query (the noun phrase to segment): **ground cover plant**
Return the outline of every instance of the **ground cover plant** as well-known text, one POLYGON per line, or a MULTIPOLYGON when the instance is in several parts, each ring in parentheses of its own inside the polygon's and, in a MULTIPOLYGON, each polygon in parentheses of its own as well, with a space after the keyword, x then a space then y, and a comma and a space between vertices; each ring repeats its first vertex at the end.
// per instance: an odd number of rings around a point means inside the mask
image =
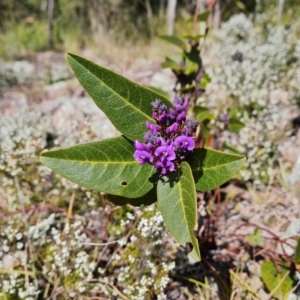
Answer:
MULTIPOLYGON (((173 62, 164 66, 171 68, 175 74, 174 93, 171 100, 158 89, 146 88, 74 54, 68 54, 67 58, 78 77, 94 99, 124 135, 105 141, 106 122, 91 124, 94 117, 101 118, 101 112, 86 107, 93 101, 80 90, 66 96, 75 84, 66 77, 48 81, 47 92, 63 90, 64 97, 37 105, 30 102, 30 93, 19 93, 30 88, 32 78, 18 73, 18 68, 11 64, 8 72, 1 72, 0 132, 0 298, 9 299, 299 299, 299 196, 297 190, 299 179, 297 167, 287 164, 280 148, 284 142, 290 142, 297 153, 297 122, 291 120, 299 110, 297 76, 299 60, 299 37, 296 26, 289 29, 262 26, 265 17, 257 18, 256 23, 242 15, 234 17, 212 36, 206 38, 205 46, 198 47, 192 35, 164 36, 165 40, 174 44, 175 55, 168 56, 173 62), (108 180, 115 177, 113 168, 105 175, 108 181, 92 180, 94 189, 78 179, 86 157, 79 164, 74 160, 71 165, 64 161, 66 156, 54 159, 51 155, 70 155, 75 149, 96 145, 110 158, 116 154, 139 170, 138 186, 127 193, 128 183, 132 183, 133 166, 126 171, 122 167, 117 180, 108 180), (191 223, 184 229, 184 239, 178 238, 168 219, 169 208, 159 209, 160 201, 157 197, 167 194, 162 201, 176 199, 181 188, 193 185, 182 199, 192 199, 190 206, 196 208, 191 223), (137 110, 145 109, 147 115, 131 123, 132 128, 122 128, 131 118, 119 118, 117 111, 136 107, 137 99, 145 99, 137 110), (63 174, 67 169, 75 184, 40 163, 39 156, 43 150, 43 159, 63 174), (221 158, 227 158, 226 165, 232 167, 232 173, 216 177, 215 168, 223 169, 219 164, 221 158), (221 183, 229 179, 243 161, 240 152, 246 156, 246 167, 234 175, 234 180, 219 187, 221 183), (199 179, 193 167, 199 156, 203 160, 204 171, 199 179), (127 83, 120 88, 121 97, 116 97, 117 81, 127 83), (190 49, 195 49, 202 60, 193 60, 190 49), (144 195, 136 196, 147 184, 152 187, 144 195), (10 98, 17 93, 23 98, 12 104, 10 98), (115 100, 116 105, 105 107, 108 97, 115 100), (199 243, 201 262, 192 242, 199 243), (90 121, 81 119, 78 114, 82 109, 90 121), (66 165, 61 171, 56 165, 60 160, 66 165), (274 176, 263 176, 267 169, 271 169, 274 176), (58 117, 64 120, 62 127, 57 127, 58 117), (123 152, 118 152, 118 146, 124 142, 123 152), (146 92, 149 97, 132 97, 146 92), (167 185, 170 179, 174 184, 172 188, 167 185), (263 97, 266 89, 271 97, 263 97), (219 157, 218 162, 206 158, 219 157), (187 168, 192 170, 188 181, 187 168), (223 37, 225 31, 230 43, 223 37), (214 61, 208 61, 213 52, 214 61), (130 87, 138 93, 129 93, 130 87), (256 74, 252 80, 248 73, 256 74), (94 85, 87 84, 93 78, 94 85), (275 36, 281 41, 278 46, 275 36)), ((95 159, 94 151, 83 151, 95 159)), ((88 166, 86 172, 94 170, 88 166)))

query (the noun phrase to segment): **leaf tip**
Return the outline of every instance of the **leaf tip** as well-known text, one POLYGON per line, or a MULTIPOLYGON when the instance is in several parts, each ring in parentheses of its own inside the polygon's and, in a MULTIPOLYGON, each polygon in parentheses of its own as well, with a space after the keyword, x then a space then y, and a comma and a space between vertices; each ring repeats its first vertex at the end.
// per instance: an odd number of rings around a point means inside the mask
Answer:
POLYGON ((201 257, 200 253, 199 248, 197 249, 193 249, 189 254, 192 258, 193 259, 197 262, 200 262, 201 261, 201 257))
POLYGON ((77 58, 77 55, 73 53, 69 52, 66 52, 65 54, 65 58, 68 63, 70 64, 71 59, 75 59, 76 56, 77 58))
POLYGON ((48 165, 45 163, 46 157, 46 153, 49 151, 44 151, 40 153, 39 160, 43 165, 48 165))

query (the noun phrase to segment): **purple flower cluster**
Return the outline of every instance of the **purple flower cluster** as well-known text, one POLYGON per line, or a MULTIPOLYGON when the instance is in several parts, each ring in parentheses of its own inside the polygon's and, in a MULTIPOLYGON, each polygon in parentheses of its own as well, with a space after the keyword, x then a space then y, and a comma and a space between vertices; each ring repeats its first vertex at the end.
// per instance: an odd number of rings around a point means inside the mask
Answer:
POLYGON ((169 113, 166 105, 162 103, 160 99, 157 99, 151 104, 153 108, 153 117, 156 121, 156 125, 146 121, 146 126, 148 130, 144 137, 145 142, 143 144, 137 140, 133 143, 136 150, 134 153, 134 158, 142 164, 149 163, 153 165, 156 170, 161 170, 161 173, 164 175, 175 170, 176 166, 195 148, 195 142, 193 138, 195 135, 199 122, 192 120, 186 120, 186 116, 185 112, 189 103, 181 98, 176 98, 174 101, 174 108, 170 108, 169 113))

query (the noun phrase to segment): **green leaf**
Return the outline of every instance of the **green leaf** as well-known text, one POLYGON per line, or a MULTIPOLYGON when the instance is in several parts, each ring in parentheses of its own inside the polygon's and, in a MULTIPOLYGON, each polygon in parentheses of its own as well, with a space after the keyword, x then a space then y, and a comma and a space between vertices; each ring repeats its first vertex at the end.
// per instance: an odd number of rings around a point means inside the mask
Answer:
POLYGON ((42 153, 40 159, 42 163, 64 177, 76 183, 85 187, 107 193, 130 198, 137 198, 143 196, 153 188, 153 183, 149 181, 153 179, 154 170, 152 166, 148 164, 143 166, 133 158, 134 148, 131 142, 122 136, 116 138, 108 139, 103 141, 83 144, 64 149, 45 152, 42 153))
POLYGON ((245 5, 242 1, 236 0, 236 4, 238 7, 240 9, 245 12, 247 12, 247 9, 245 5))
POLYGON ((96 104, 106 115, 118 130, 131 140, 142 140, 146 131, 145 122, 148 121, 154 123, 152 116, 152 106, 149 104, 159 97, 168 107, 172 107, 170 101, 154 91, 139 85, 109 70, 99 66, 88 60, 74 54, 68 53, 66 59, 71 67, 75 75, 81 84, 89 94, 96 104))
POLYGON ((205 107, 197 106, 196 105, 193 109, 197 119, 201 122, 202 122, 206 119, 212 119, 214 117, 212 113, 205 107))
POLYGON ((268 260, 266 260, 261 266, 261 277, 267 288, 272 294, 274 296, 278 299, 283 299, 288 295, 291 290, 293 283, 293 281, 289 275, 289 270, 287 267, 280 265, 275 266, 272 261, 268 260))
POLYGON ((165 60, 165 61, 161 63, 161 67, 162 69, 169 68, 173 70, 178 71, 182 70, 182 68, 178 62, 168 59, 165 60))
POLYGON ((205 35, 197 34, 199 35, 188 35, 182 36, 187 40, 191 40, 196 42, 200 40, 198 39, 205 37, 205 35))
POLYGON ((193 81, 196 76, 197 72, 199 68, 198 64, 188 59, 186 59, 185 66, 185 73, 186 75, 190 75, 192 76, 192 80, 190 81, 193 81))
MULTIPOLYGON (((208 18, 210 14, 210 11, 208 10, 206 11, 205 11, 201 13, 198 15, 196 20, 198 21, 196 22, 205 22, 208 18)), ((192 22, 194 21, 194 17, 190 18, 186 21, 188 22, 192 22)))
POLYGON ((191 255, 196 261, 200 261, 200 252, 198 242, 194 235, 193 230, 196 224, 197 209, 196 200, 196 194, 195 187, 190 167, 186 162, 183 162, 179 171, 171 173, 169 176, 164 176, 158 182, 157 190, 158 206, 162 214, 162 216, 168 229, 171 233, 177 242, 184 246, 187 243, 192 243, 193 249, 191 255))
POLYGON ((297 244, 294 257, 294 263, 296 264, 300 264, 300 236, 298 236, 297 244))
POLYGON ((191 61, 192 62, 197 63, 199 69, 200 68, 202 67, 202 60, 200 56, 200 50, 199 50, 197 45, 192 45, 191 48, 189 52, 185 51, 185 55, 186 59, 191 61))
POLYGON ((205 22, 208 18, 210 14, 210 12, 208 9, 207 11, 203 11, 205 12, 199 14, 197 17, 197 21, 200 22, 205 22))
POLYGON ((211 149, 200 148, 196 148, 191 155, 189 161, 193 174, 197 191, 207 191, 216 188, 226 182, 242 167, 245 162, 245 157, 240 155, 229 154, 211 149))
POLYGON ((264 239, 261 235, 261 231, 257 228, 255 228, 253 234, 249 235, 246 236, 245 239, 247 242, 251 244, 257 246, 255 245, 260 245, 261 247, 262 243, 263 245, 264 239))
POLYGON ((116 205, 122 206, 128 204, 135 206, 148 205, 150 205, 156 202, 157 200, 156 188, 152 188, 148 193, 138 198, 130 198, 114 195, 107 194, 107 197, 108 201, 109 201, 116 205))
POLYGON ((201 81, 199 87, 199 88, 204 89, 206 89, 206 87, 211 81, 211 77, 205 72, 203 75, 202 79, 201 77, 201 81))
POLYGON ((228 128, 230 132, 237 132, 241 129, 245 127, 245 124, 238 119, 236 118, 232 118, 232 116, 229 120, 229 126, 228 128))
POLYGON ((179 37, 174 35, 164 35, 159 37, 161 38, 161 39, 181 48, 185 50, 185 45, 186 47, 185 41, 179 37))
POLYGON ((240 153, 238 149, 235 147, 229 144, 225 143, 223 145, 223 150, 227 150, 233 153, 234 154, 238 154, 240 153))

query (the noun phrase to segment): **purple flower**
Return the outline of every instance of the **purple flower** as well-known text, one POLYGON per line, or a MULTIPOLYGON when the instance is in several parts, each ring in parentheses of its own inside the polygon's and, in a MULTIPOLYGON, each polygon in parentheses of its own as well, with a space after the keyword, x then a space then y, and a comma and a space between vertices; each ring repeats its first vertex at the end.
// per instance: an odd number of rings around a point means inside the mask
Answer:
POLYGON ((223 113, 220 117, 220 121, 222 122, 226 125, 230 124, 229 123, 230 118, 228 114, 227 113, 223 113))
POLYGON ((147 121, 146 123, 146 127, 154 133, 157 133, 160 129, 160 127, 151 123, 147 121))
POLYGON ((155 118, 158 122, 160 124, 164 124, 168 122, 168 116, 166 112, 167 111, 162 111, 162 112, 159 116, 155 118))
POLYGON ((156 141, 158 137, 158 134, 157 133, 153 133, 150 131, 146 133, 144 137, 144 140, 147 142, 153 143, 153 145, 156 141))
POLYGON ((199 122, 195 120, 188 120, 186 124, 186 127, 185 134, 183 130, 182 132, 186 135, 190 135, 190 136, 196 133, 198 125, 199 125, 199 122))
POLYGON ((160 159, 162 160, 166 160, 170 161, 175 159, 176 157, 176 155, 174 151, 172 146, 163 145, 158 147, 157 147, 154 153, 156 157, 162 158, 160 159))
POLYGON ((160 106, 161 108, 162 103, 160 99, 156 99, 155 101, 151 103, 151 107, 152 106, 154 110, 159 110, 160 106))
POLYGON ((184 111, 182 112, 178 115, 176 121, 177 119, 177 122, 185 121, 186 120, 186 116, 184 111))
POLYGON ((178 105, 182 106, 184 103, 185 102, 183 98, 181 97, 176 97, 173 102, 174 106, 178 105))
POLYGON ((136 150, 142 151, 146 149, 146 146, 142 143, 137 140, 134 142, 134 146, 136 150))
POLYGON ((151 152, 154 150, 155 147, 156 146, 151 143, 147 143, 146 146, 147 150, 151 152))
POLYGON ((173 133, 177 133, 179 128, 179 127, 178 123, 174 123, 171 128, 171 130, 173 133))
POLYGON ((175 167, 175 164, 173 162, 166 160, 162 161, 160 161, 156 162, 154 166, 156 170, 161 169, 162 174, 164 175, 168 173, 169 172, 174 171, 175 167))
POLYGON ((171 108, 170 107, 169 116, 171 119, 175 119, 175 110, 171 108))
POLYGON ((134 156, 135 160, 139 161, 143 166, 146 162, 153 162, 153 158, 151 154, 149 152, 145 151, 136 150, 134 153, 134 156))
POLYGON ((173 101, 176 110, 178 113, 182 112, 187 109, 188 105, 188 102, 186 101, 184 101, 184 99, 180 97, 176 97, 178 98, 175 98, 174 103, 173 101))
POLYGON ((188 102, 181 97, 177 97, 174 101, 174 107, 170 108, 168 113, 168 107, 159 99, 157 99, 151 103, 153 110, 153 117, 157 123, 155 124, 146 121, 146 126, 148 130, 144 137, 144 143, 137 141, 134 142, 135 151, 133 157, 143 165, 147 163, 151 164, 164 175, 175 170, 181 161, 185 159, 189 151, 193 150, 195 146, 195 142, 192 137, 195 135, 199 122, 191 120, 186 120, 186 115, 185 111, 188 106, 188 102))
POLYGON ((166 105, 162 103, 160 99, 156 99, 154 103, 153 101, 151 104, 153 108, 153 113, 152 115, 153 117, 158 123, 159 124, 165 123, 167 120, 167 107, 166 105))
POLYGON ((174 145, 182 149, 183 150, 188 150, 190 151, 194 149, 195 147, 195 140, 194 142, 193 138, 186 136, 178 136, 174 141, 174 145))

